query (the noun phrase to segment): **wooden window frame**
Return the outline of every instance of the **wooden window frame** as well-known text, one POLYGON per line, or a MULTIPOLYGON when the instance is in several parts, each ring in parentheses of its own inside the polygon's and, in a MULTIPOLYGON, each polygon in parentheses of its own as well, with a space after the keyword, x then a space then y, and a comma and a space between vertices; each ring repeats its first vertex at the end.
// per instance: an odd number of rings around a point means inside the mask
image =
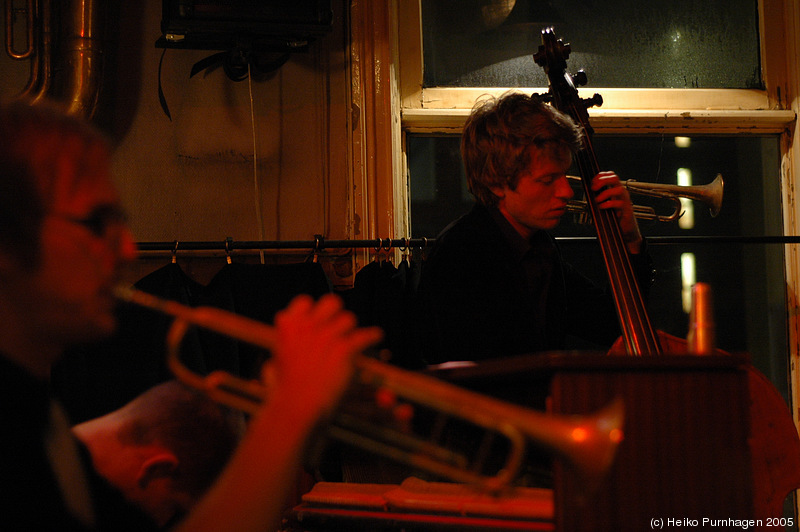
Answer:
MULTIPOLYGON (((404 135, 408 133, 459 133, 474 101, 484 93, 502 94, 507 88, 422 88, 422 41, 420 0, 388 0, 384 2, 350 0, 351 45, 351 78, 354 112, 353 134, 354 150, 352 165, 355 215, 364 221, 361 238, 409 237, 408 187, 404 135)), ((588 110, 596 134, 757 135, 780 135, 781 155, 780 178, 785 236, 800 236, 800 204, 797 200, 800 157, 800 130, 797 119, 800 108, 800 0, 758 0, 763 90, 741 89, 610 89, 586 87, 579 90, 589 96, 596 92, 602 94, 604 105, 588 110)), ((797 424, 800 401, 800 245, 785 245, 785 273, 788 346, 792 411, 797 424)), ((526 92, 546 92, 546 87, 520 88, 526 92)))

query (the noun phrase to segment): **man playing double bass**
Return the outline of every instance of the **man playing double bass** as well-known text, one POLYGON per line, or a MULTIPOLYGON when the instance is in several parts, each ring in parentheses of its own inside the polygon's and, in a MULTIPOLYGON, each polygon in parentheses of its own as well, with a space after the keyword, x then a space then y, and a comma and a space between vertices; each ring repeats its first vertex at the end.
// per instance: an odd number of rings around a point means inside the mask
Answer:
MULTIPOLYGON (((549 231, 557 226, 573 193, 566 176, 574 156, 582 148, 582 132, 572 119, 534 96, 510 92, 499 98, 490 97, 477 103, 463 129, 461 148, 469 189, 477 201, 470 212, 449 225, 439 236, 424 265, 420 286, 422 314, 427 330, 425 356, 428 363, 462 360, 478 360, 566 348, 568 335, 602 346, 610 346, 621 334, 611 292, 596 285, 564 261, 549 231)), ((652 269, 634 214, 629 195, 614 172, 602 172, 591 182, 600 209, 614 209, 639 285, 645 290, 652 280, 652 269)))
MULTIPOLYGON (((568 334, 603 346, 611 346, 621 335, 616 302, 610 290, 600 289, 563 261, 552 237, 546 232, 556 227, 573 192, 565 179, 573 158, 584 164, 588 150, 582 150, 582 142, 588 142, 575 120, 534 96, 510 93, 498 99, 492 98, 478 103, 465 124, 461 147, 469 188, 477 201, 472 210, 443 230, 424 265, 420 285, 421 302, 427 331, 425 356, 430 364, 458 360, 479 360, 566 348, 568 334)), ((748 364, 746 370, 749 395, 750 448, 753 483, 752 515, 765 520, 782 515, 785 496, 800 485, 800 438, 782 396, 762 374, 748 364)), ((630 197, 614 173, 600 171, 590 182, 603 223, 616 219, 621 243, 615 249, 626 260, 642 294, 652 282, 652 266, 634 216, 630 197)), ((686 352, 678 340, 662 334, 658 348, 640 354, 679 353, 686 352)), ((526 403, 536 408, 547 393, 546 386, 525 382, 526 403)), ((630 353, 649 343, 649 327, 638 327, 643 334, 622 336, 630 353)), ((721 486, 718 479, 698 475, 708 485, 721 486)), ((643 429, 639 435, 625 438, 630 442, 649 434, 643 429)), ((549 75, 563 71, 550 64, 549 75)), ((542 465, 537 459, 530 473, 542 465)), ((576 111, 582 125, 589 123, 576 111)))

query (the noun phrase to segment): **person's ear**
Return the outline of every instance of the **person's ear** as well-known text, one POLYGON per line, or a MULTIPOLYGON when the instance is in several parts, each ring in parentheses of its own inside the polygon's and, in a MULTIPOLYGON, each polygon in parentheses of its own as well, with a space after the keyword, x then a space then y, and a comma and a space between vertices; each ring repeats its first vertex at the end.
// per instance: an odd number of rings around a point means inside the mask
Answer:
POLYGON ((171 452, 164 451, 153 456, 144 461, 140 467, 137 477, 137 483, 140 488, 145 488, 151 481, 167 478, 174 477, 178 468, 179 462, 178 458, 171 452))
POLYGON ((497 185, 494 185, 489 187, 490 191, 499 199, 501 199, 505 197, 505 193, 506 187, 497 185))

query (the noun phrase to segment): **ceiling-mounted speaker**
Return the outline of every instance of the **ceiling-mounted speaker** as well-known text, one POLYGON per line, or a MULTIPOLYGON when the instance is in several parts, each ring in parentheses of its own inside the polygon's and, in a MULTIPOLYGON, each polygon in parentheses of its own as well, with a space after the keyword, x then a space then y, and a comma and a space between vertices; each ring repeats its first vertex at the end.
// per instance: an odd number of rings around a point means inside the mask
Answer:
POLYGON ((228 50, 242 46, 261 51, 285 52, 304 51, 310 42, 330 32, 332 28, 333 17, 332 0, 163 0, 162 21, 161 26, 162 34, 156 43, 157 47, 168 48, 214 50, 228 50))

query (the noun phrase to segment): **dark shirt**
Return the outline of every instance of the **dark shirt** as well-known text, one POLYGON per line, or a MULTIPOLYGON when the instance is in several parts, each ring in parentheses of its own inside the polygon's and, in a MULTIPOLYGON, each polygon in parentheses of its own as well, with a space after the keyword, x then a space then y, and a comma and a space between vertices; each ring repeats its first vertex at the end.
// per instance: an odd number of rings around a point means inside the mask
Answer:
MULTIPOLYGON (((476 204, 471 211, 447 227, 438 237, 423 266, 419 292, 425 342, 424 355, 428 363, 462 360, 481 360, 512 355, 566 349, 568 337, 578 338, 600 348, 608 347, 621 335, 611 292, 598 286, 563 260, 553 238, 544 231, 536 232, 528 242, 522 238, 497 209, 476 204)), ((640 286, 646 291, 652 278, 652 268, 648 255, 644 252, 631 257, 640 286)))
MULTIPOLYGON (((56 532, 96 530, 121 531, 148 531, 157 529, 147 516, 124 501, 120 494, 106 483, 89 467, 85 467, 98 525, 96 529, 88 528, 75 518, 66 506, 45 449, 45 433, 50 422, 50 407, 53 400, 48 383, 35 378, 0 354, 0 446, 0 515, 3 523, 13 524, 14 531, 39 531, 56 532)), ((84 466, 89 463, 89 457, 84 448, 79 448, 84 466)))

